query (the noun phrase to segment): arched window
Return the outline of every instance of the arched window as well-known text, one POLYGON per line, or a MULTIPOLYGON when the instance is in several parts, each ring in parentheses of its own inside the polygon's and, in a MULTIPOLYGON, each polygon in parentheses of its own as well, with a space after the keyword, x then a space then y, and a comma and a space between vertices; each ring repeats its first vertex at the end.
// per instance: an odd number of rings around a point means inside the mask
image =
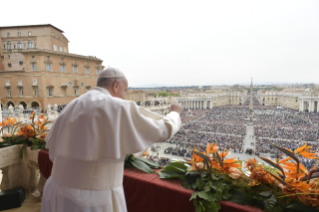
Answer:
POLYGON ((11 50, 11 42, 9 40, 7 43, 7 49, 10 50, 11 50))
POLYGON ((28 43, 28 48, 31 49, 33 48, 33 44, 31 40, 29 40, 28 43))
POLYGON ((18 49, 20 49, 21 51, 22 47, 22 42, 20 41, 18 41, 18 49))

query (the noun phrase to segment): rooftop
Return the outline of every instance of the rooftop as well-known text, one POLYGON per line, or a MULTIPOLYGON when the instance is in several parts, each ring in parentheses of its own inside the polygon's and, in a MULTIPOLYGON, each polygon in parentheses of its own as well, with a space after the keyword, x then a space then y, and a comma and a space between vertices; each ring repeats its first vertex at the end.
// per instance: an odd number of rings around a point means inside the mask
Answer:
POLYGON ((20 28, 35 27, 44 27, 48 26, 52 27, 61 32, 63 33, 65 32, 56 27, 50 24, 41 24, 39 25, 27 25, 11 26, 0 26, 0 29, 16 28, 20 28))

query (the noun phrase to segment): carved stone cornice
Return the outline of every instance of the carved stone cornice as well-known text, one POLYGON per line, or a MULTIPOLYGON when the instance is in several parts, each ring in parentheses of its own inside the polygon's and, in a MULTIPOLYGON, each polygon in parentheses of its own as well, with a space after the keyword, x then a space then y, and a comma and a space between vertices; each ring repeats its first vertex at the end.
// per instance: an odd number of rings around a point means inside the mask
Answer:
POLYGON ((3 87, 7 88, 11 88, 11 86, 9 85, 7 85, 3 87))
POLYGON ((50 85, 46 86, 46 88, 54 88, 54 86, 53 85, 50 85))
POLYGON ((89 85, 84 86, 88 89, 90 89, 92 87, 89 85))
POLYGON ((23 88, 25 86, 21 85, 17 85, 17 88, 23 88))
POLYGON ((90 68, 90 66, 91 65, 87 64, 83 66, 86 68, 90 68))
POLYGON ((33 63, 37 64, 37 62, 35 61, 31 61, 30 64, 34 64, 33 63))
POLYGON ((75 61, 73 64, 72 62, 72 66, 77 67, 78 67, 78 65, 75 61))
POLYGON ((66 63, 65 62, 61 62, 58 64, 65 66, 66 66, 66 63))
POLYGON ((69 86, 66 85, 62 85, 61 88, 65 89, 69 86))
POLYGON ((100 64, 103 60, 100 59, 95 57, 89 56, 80 55, 68 53, 55 51, 43 49, 26 49, 22 50, 19 50, 20 53, 34 55, 56 56, 58 57, 67 58, 75 60, 79 60, 93 62, 100 62, 100 64))

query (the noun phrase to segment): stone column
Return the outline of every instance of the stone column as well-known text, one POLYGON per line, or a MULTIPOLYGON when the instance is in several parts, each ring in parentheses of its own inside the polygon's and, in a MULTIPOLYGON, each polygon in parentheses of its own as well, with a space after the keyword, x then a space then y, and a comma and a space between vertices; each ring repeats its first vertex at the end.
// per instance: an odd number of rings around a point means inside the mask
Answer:
POLYGON ((39 169, 35 168, 36 167, 30 166, 28 165, 29 170, 30 172, 29 185, 30 193, 37 193, 38 189, 37 186, 38 188, 39 176, 39 169))
POLYGON ((2 178, 1 184, 0 186, 2 191, 10 189, 10 184, 9 177, 8 173, 9 175, 9 166, 3 168, 1 168, 2 174, 3 175, 2 178))

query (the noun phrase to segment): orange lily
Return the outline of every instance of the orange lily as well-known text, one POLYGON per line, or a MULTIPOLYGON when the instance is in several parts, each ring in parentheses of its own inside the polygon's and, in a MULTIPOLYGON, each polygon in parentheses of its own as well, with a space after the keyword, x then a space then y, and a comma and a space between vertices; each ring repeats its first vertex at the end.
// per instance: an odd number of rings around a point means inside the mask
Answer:
POLYGON ((257 162, 256 158, 250 159, 249 157, 248 160, 246 163, 246 164, 245 168, 249 168, 247 169, 251 170, 251 168, 255 166, 257 163, 257 162))

